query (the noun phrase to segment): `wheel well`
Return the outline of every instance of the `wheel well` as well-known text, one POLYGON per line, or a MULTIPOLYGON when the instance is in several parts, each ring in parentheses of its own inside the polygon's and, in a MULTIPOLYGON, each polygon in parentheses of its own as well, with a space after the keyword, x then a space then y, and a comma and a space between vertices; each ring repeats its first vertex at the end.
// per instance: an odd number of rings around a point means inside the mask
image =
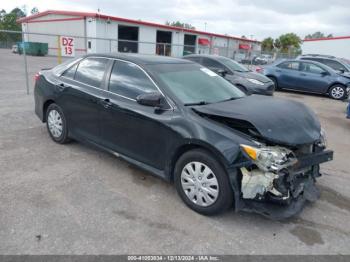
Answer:
POLYGON ((46 122, 46 113, 48 108, 50 104, 54 103, 54 101, 52 100, 48 100, 44 103, 43 108, 43 122, 46 122))
POLYGON ((181 156, 186 152, 196 149, 201 149, 208 152, 208 153, 212 154, 213 157, 216 158, 219 163, 223 165, 223 160, 218 157, 213 151, 206 147, 201 145, 195 144, 186 144, 177 149, 171 160, 170 167, 170 181, 174 182, 174 172, 176 163, 181 156))
POLYGON ((266 77, 267 77, 271 79, 272 79, 272 78, 276 80, 277 83, 277 78, 275 76, 271 75, 266 75, 266 77))
POLYGON ((328 94, 330 90, 330 89, 335 86, 338 85, 343 86, 345 89, 346 87, 344 84, 336 82, 337 83, 332 83, 329 87, 327 91, 328 94))

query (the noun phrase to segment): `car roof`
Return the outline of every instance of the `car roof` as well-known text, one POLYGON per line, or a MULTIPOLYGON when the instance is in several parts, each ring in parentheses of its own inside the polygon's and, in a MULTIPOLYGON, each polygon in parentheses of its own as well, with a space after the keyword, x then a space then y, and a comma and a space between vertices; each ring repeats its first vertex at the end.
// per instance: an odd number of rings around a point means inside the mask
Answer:
POLYGON ((192 57, 202 57, 214 59, 216 60, 224 58, 225 59, 231 59, 223 56, 217 55, 201 54, 189 54, 191 55, 187 55, 183 56, 183 58, 192 57))
POLYGON ((283 62, 296 62, 309 63, 317 65, 321 67, 322 68, 326 69, 330 71, 334 71, 335 70, 330 67, 322 63, 312 60, 308 60, 292 59, 287 59, 283 60, 278 62, 279 63, 273 64, 277 66, 278 65, 282 63, 283 62))
POLYGON ((193 62, 186 60, 183 59, 164 56, 154 55, 146 55, 131 53, 96 53, 92 54, 89 54, 84 57, 97 57, 95 56, 110 58, 120 59, 134 63, 140 65, 162 64, 184 64, 193 63, 193 62))

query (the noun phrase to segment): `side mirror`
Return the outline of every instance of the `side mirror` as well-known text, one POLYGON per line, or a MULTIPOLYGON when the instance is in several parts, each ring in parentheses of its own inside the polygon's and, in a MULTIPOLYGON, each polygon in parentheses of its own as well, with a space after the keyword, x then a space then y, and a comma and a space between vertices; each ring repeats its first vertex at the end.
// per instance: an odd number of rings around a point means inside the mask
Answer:
POLYGON ((341 68, 339 69, 340 73, 344 74, 345 73, 345 69, 343 68, 341 68))
POLYGON ((229 73, 227 71, 223 69, 220 69, 216 71, 217 73, 223 77, 227 76, 225 75, 229 73))
POLYGON ((322 76, 326 76, 330 74, 328 73, 330 72, 325 71, 321 72, 321 74, 322 76))
POLYGON ((163 100, 164 102, 162 94, 158 92, 152 92, 150 93, 146 93, 138 95, 136 99, 137 103, 142 105, 154 107, 160 108, 164 105, 163 100))

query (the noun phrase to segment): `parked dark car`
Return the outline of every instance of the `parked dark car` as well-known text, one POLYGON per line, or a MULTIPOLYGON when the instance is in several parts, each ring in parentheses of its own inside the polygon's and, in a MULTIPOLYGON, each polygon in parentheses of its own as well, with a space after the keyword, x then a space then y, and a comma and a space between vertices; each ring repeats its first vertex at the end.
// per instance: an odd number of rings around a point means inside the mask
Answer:
POLYGON ((268 78, 258 73, 252 72, 242 65, 231 59, 222 56, 212 55, 189 55, 182 57, 188 60, 198 63, 221 75, 230 82, 243 91, 249 94, 273 95, 274 89, 274 83, 268 78))
POLYGON ((318 62, 305 60, 283 60, 285 61, 280 61, 264 68, 262 73, 274 81, 276 88, 294 90, 306 92, 324 94, 328 94, 331 98, 339 100, 345 99, 348 95, 350 84, 350 78, 341 75, 329 67, 318 62))
POLYGON ((319 194, 314 181, 319 175, 319 164, 331 160, 334 152, 325 149, 325 138, 316 115, 302 103, 264 96, 248 96, 221 77, 200 65, 186 60, 157 56, 145 56, 134 54, 94 54, 67 62, 52 69, 39 72, 36 76, 35 91, 35 112, 42 122, 46 122, 49 134, 55 142, 63 144, 73 139, 94 145, 115 155, 168 181, 173 181, 182 200, 192 209, 206 215, 216 214, 232 206, 237 210, 251 211, 275 218, 289 217, 299 212, 307 201, 315 201, 319 194))
POLYGON ((318 62, 326 65, 330 67, 334 70, 340 72, 338 73, 345 74, 346 76, 350 76, 350 61, 347 60, 342 58, 338 58, 333 56, 316 54, 306 54, 298 57, 298 59, 303 60, 309 60, 318 62))

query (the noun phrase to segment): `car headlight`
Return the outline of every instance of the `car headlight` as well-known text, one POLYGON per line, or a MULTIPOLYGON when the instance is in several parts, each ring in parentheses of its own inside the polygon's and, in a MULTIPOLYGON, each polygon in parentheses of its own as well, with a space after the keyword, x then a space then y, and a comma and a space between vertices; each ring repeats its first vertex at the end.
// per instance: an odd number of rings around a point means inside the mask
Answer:
POLYGON ((326 133, 324 129, 322 127, 321 129, 319 141, 317 145, 320 147, 325 148, 327 147, 327 142, 326 133))
POLYGON ((264 83, 258 80, 249 78, 246 78, 246 80, 254 84, 259 85, 264 85, 264 83))
POLYGON ((293 164, 297 161, 295 156, 293 152, 286 148, 275 146, 268 146, 259 148, 251 146, 241 144, 240 146, 253 162, 255 164, 262 170, 266 172, 271 171, 278 171, 287 166, 293 164))

